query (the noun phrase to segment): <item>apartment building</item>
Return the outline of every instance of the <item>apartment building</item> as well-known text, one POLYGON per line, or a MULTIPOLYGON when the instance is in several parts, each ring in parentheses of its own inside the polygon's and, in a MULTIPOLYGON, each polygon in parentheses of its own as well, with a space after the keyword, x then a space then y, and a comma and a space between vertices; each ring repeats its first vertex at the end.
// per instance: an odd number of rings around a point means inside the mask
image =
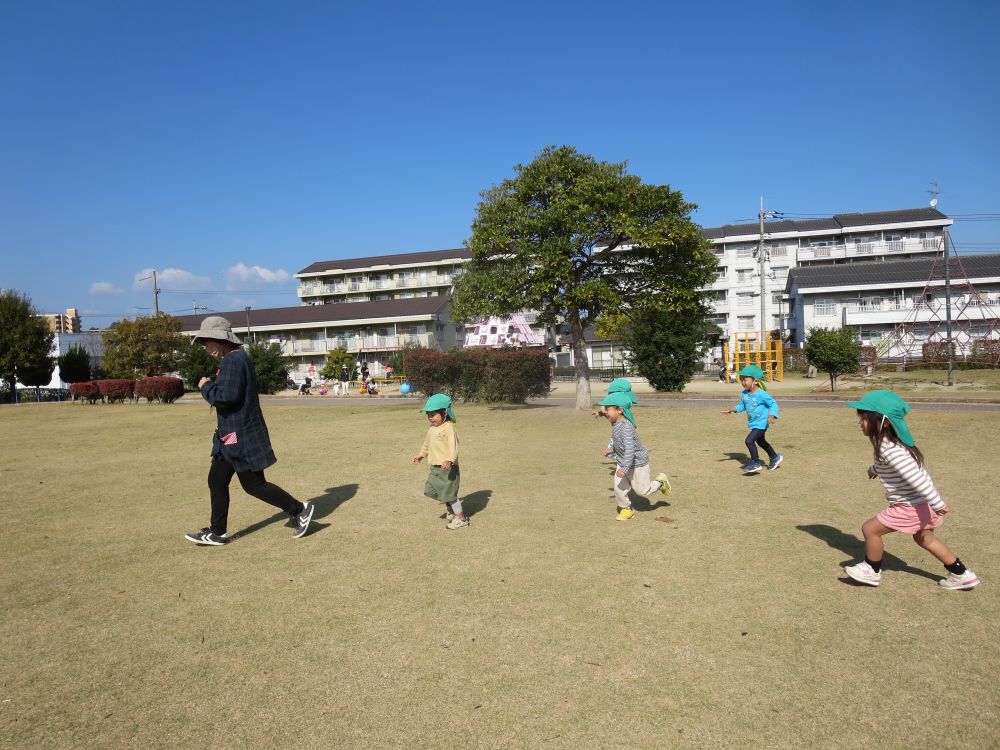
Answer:
MULTIPOLYGON (((876 347, 881 357, 900 359, 920 356, 924 341, 945 341, 946 298, 943 260, 935 262, 932 256, 873 264, 799 267, 791 272, 787 283, 788 297, 794 302, 787 318, 793 329, 806 332, 815 327, 834 328, 857 326, 862 344, 876 347)), ((1000 338, 1000 253, 952 259, 950 263, 952 332, 958 357, 969 354, 975 340, 1000 338)))
POLYGON ((454 249, 316 262, 294 275, 299 279, 298 295, 303 305, 315 305, 381 301, 449 295, 455 278, 461 274, 463 267, 472 257, 468 249, 454 249))
POLYGON ((81 319, 77 308, 67 308, 65 313, 42 314, 38 316, 46 321, 51 331, 58 334, 65 333, 80 333, 81 329, 81 319))
POLYGON ((234 333, 245 340, 278 344, 295 371, 312 374, 322 368, 328 352, 340 348, 357 355, 358 360, 367 362, 373 375, 383 374, 390 354, 409 345, 438 349, 450 349, 462 339, 448 316, 448 296, 440 296, 371 301, 332 305, 302 305, 290 307, 231 311, 178 317, 184 334, 193 336, 207 315, 220 315, 232 322, 234 333))
MULTIPOLYGON (((781 330, 787 343, 801 343, 808 331, 789 312, 795 301, 784 293, 792 269, 830 265, 832 275, 858 264, 874 264, 911 259, 932 258, 940 249, 945 229, 954 222, 934 207, 892 211, 842 214, 817 219, 770 221, 764 224, 764 245, 766 250, 764 330, 781 330)), ((709 240, 718 259, 717 278, 707 289, 713 312, 711 319, 728 337, 738 331, 762 330, 760 274, 756 255, 760 236, 759 223, 730 225, 702 229, 702 236, 709 240)))

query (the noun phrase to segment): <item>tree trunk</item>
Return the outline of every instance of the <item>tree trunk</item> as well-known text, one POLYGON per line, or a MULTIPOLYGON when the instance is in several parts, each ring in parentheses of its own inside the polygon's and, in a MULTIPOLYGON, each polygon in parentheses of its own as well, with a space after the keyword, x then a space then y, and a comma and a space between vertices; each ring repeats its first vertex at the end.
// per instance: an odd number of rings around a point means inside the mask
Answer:
POLYGON ((830 373, 831 388, 831 392, 835 392, 836 384, 836 376, 834 373, 830 373))
POLYGON ((569 309, 569 319, 576 376, 576 410, 591 410, 591 391, 589 377, 590 369, 585 346, 583 326, 578 309, 569 309))

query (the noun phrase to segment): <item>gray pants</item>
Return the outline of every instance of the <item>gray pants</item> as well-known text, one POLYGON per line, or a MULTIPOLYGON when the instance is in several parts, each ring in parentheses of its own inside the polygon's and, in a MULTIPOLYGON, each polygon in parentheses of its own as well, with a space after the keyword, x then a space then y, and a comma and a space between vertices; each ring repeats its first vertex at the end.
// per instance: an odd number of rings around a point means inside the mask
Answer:
POLYGON ((632 506, 629 497, 630 490, 634 490, 638 495, 648 496, 660 490, 662 484, 658 481, 650 481, 650 463, 642 466, 634 466, 621 477, 615 476, 613 488, 618 507, 623 508, 632 506))

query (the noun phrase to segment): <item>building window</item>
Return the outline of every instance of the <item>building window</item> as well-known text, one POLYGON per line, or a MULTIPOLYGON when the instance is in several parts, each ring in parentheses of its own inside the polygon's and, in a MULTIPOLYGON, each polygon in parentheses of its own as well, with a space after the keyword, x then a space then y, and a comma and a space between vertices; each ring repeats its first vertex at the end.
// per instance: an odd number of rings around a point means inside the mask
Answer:
POLYGON ((772 266, 772 273, 776 279, 786 279, 788 275, 789 268, 785 266, 772 266))
POLYGON ((835 300, 822 300, 817 300, 814 304, 814 315, 819 316, 831 316, 836 315, 837 309, 837 305, 835 300))
POLYGON ((740 307, 748 307, 753 305, 754 301, 754 293, 737 293, 737 305, 740 307))
POLYGON ((725 280, 727 277, 727 267, 722 266, 715 269, 716 280, 725 280))
POLYGON ((746 283, 751 281, 753 276, 753 269, 737 269, 737 283, 746 283))
POLYGON ((752 257, 753 253, 753 246, 741 246, 737 248, 737 252, 736 254, 738 258, 745 258, 752 257))
POLYGON ((782 293, 772 293, 771 298, 771 305, 780 305, 782 302, 782 293))
POLYGON ((737 320, 738 320, 738 328, 741 330, 755 330, 755 316, 739 316, 737 320))

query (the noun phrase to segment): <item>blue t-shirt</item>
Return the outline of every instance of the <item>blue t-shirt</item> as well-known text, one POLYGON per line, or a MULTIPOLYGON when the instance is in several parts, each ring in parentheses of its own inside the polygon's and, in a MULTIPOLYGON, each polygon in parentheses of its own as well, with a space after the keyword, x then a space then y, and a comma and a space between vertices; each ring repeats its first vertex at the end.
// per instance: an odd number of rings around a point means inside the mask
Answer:
POLYGON ((777 403, 767 392, 758 387, 753 393, 746 390, 741 392, 739 401, 736 407, 736 412, 746 412, 747 416, 748 428, 753 429, 768 429, 768 415, 778 416, 779 410, 777 403))

